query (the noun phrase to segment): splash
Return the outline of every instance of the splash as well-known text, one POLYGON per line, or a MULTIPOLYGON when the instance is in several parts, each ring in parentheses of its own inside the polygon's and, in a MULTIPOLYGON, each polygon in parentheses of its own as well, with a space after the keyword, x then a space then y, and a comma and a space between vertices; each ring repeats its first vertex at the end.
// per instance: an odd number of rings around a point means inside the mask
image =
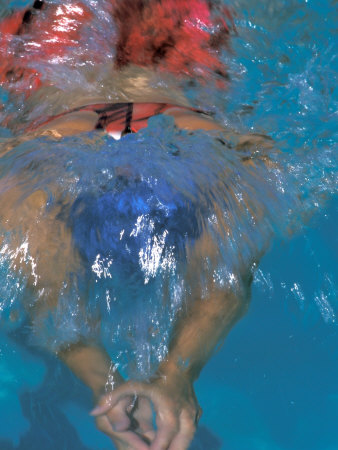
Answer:
POLYGON ((99 1, 88 0, 83 2, 35 1, 31 7, 20 10, 4 18, 0 23, 0 59, 1 63, 0 84, 15 95, 22 94, 27 97, 44 86, 56 86, 62 89, 69 84, 69 78, 80 77, 84 67, 88 68, 112 62, 116 70, 131 65, 150 68, 179 76, 199 78, 203 80, 212 79, 211 74, 223 80, 227 78, 226 68, 219 58, 221 49, 229 46, 229 34, 234 25, 229 8, 202 0, 186 1, 171 0, 166 2, 156 0, 142 1, 110 0, 99 1))
MULTIPOLYGON (((274 286, 268 272, 257 270, 259 259, 267 250, 273 238, 284 238, 299 231, 337 190, 334 119, 337 103, 332 94, 334 81, 332 45, 325 45, 316 17, 317 11, 304 1, 295 10, 293 1, 283 9, 278 1, 264 14, 260 5, 252 12, 245 1, 234 2, 237 11, 245 11, 234 21, 239 36, 232 39, 233 54, 216 48, 208 54, 226 68, 231 81, 227 90, 220 89, 217 83, 203 84, 200 79, 173 78, 159 70, 161 65, 177 63, 180 68, 184 59, 174 57, 176 46, 165 51, 166 58, 154 61, 155 72, 130 68, 125 72, 114 72, 115 47, 109 44, 121 34, 119 21, 112 27, 112 14, 108 1, 98 10, 96 1, 86 1, 82 10, 94 25, 82 31, 79 6, 63 12, 68 22, 53 30, 41 29, 54 52, 52 32, 62 36, 62 26, 69 26, 74 34, 72 42, 65 40, 62 52, 47 60, 34 61, 34 70, 43 75, 46 84, 27 99, 16 100, 20 106, 13 116, 13 103, 4 99, 3 124, 10 123, 15 133, 23 121, 30 122, 43 113, 57 114, 76 98, 99 93, 112 100, 136 95, 127 81, 145 95, 150 86, 152 92, 180 91, 176 98, 187 97, 196 107, 213 112, 217 120, 226 127, 225 133, 216 137, 201 132, 187 133, 176 129, 168 118, 154 118, 147 129, 116 142, 93 133, 60 140, 45 137, 21 143, 2 138, 3 149, 12 141, 13 150, 2 152, 0 162, 0 210, 7 228, 0 248, 1 292, 1 318, 10 323, 10 313, 15 307, 22 316, 38 303, 49 305, 35 320, 35 341, 43 341, 49 349, 55 350, 68 343, 92 338, 100 334, 107 348, 116 355, 121 369, 146 376, 165 355, 175 313, 196 294, 206 297, 213 289, 243 290, 242 270, 255 272, 255 283, 272 296, 274 286), (10 255, 20 255, 22 247, 26 249, 19 271, 14 271, 10 255), (53 296, 45 279, 53 273, 53 296), (306 37, 305 28, 314 33, 313 40, 306 37), (8 198, 16 208, 8 208, 8 198)), ((303 309, 311 301, 327 323, 336 320, 332 290, 322 286, 309 295, 297 278, 284 285, 289 295, 303 309)), ((178 32, 184 36, 192 27, 205 43, 222 25, 212 25, 202 2, 194 2, 202 8, 203 25, 192 18, 178 32)), ((143 65, 151 60, 154 48, 138 60, 137 45, 126 39, 123 45, 131 50, 131 62, 143 65)), ((33 36, 21 35, 7 43, 13 50, 33 36)), ((55 18, 69 3, 51 2, 55 18)), ((207 66, 208 77, 215 81, 218 75, 207 66)), ((31 56, 40 51, 33 46, 27 46, 31 56)), ((187 2, 182 2, 182 8, 193 14, 187 2)), ((158 35, 160 48, 163 35, 158 35)), ((141 39, 148 39, 146 30, 141 39)), ((216 4, 214 13, 222 7, 216 4)))

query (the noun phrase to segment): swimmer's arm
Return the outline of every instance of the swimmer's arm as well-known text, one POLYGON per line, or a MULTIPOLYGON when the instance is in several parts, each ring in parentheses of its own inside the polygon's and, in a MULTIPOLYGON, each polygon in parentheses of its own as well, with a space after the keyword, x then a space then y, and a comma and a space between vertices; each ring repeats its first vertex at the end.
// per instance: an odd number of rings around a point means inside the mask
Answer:
MULTIPOLYGON (((48 312, 53 310, 58 306, 59 293, 68 278, 69 274, 76 273, 81 269, 80 261, 74 249, 71 233, 64 221, 58 219, 61 209, 61 202, 57 203, 46 215, 47 193, 39 189, 35 191, 23 201, 19 199, 23 194, 22 190, 16 181, 3 178, 0 183, 0 191, 4 188, 4 194, 0 196, 0 226, 7 231, 14 230, 10 251, 17 255, 12 264, 24 273, 27 278, 27 285, 36 299, 34 303, 25 305, 38 333, 40 324, 39 317, 43 319, 48 312), (21 233, 27 238, 29 253, 34 265, 28 264, 19 249, 22 245, 21 233), (10 190, 5 187, 13 185, 10 190), (14 233, 18 228, 21 232, 14 233)), ((110 358, 102 348, 96 345, 85 345, 79 342, 62 350, 57 354, 65 363, 86 385, 92 389, 95 399, 105 393, 108 379, 117 385, 122 379, 117 371, 112 374, 110 358)), ((85 309, 81 303, 77 306, 82 308, 85 318, 85 309)), ((0 246, 2 243, 2 238, 0 233, 0 246)))
POLYGON ((218 131, 224 131, 224 127, 219 124, 215 121, 209 116, 205 114, 191 111, 185 108, 173 107, 165 111, 164 115, 169 115, 173 117, 175 122, 175 125, 179 128, 192 131, 195 130, 218 131))
POLYGON ((199 299, 192 303, 188 307, 177 319, 166 360, 161 363, 157 375, 152 384, 152 399, 157 415, 158 431, 152 447, 155 450, 166 448, 188 449, 196 429, 201 414, 201 410, 193 388, 193 383, 198 377, 202 369, 213 353, 217 345, 226 335, 234 324, 245 312, 247 308, 247 298, 242 298, 230 292, 214 292, 209 298, 199 299))
POLYGON ((104 349, 95 344, 89 345, 79 343, 68 346, 66 349, 63 349, 58 352, 58 356, 79 379, 91 389, 96 399, 120 385, 123 381, 122 377, 117 370, 115 370, 110 358, 104 349))
POLYGON ((192 382, 197 379, 202 369, 211 356, 217 344, 225 337, 232 327, 245 313, 248 306, 248 302, 247 298, 238 296, 233 293, 218 292, 206 299, 200 299, 194 302, 184 311, 178 316, 170 344, 167 358, 160 366, 158 372, 160 376, 165 376, 184 377, 192 382))
MULTIPOLYGON (((232 293, 217 292, 208 299, 200 299, 194 302, 184 311, 180 313, 175 326, 169 348, 168 356, 161 364, 158 370, 159 377, 182 377, 192 382, 197 379, 202 369, 211 356, 216 346, 226 335, 235 323, 243 316, 247 308, 247 300, 232 293)), ((102 347, 78 343, 58 352, 59 358, 71 369, 73 373, 92 389, 95 396, 105 394, 108 380, 111 388, 118 387, 123 381, 121 375, 113 369, 113 365, 109 356, 102 347)))
MULTIPOLYGON (((59 357, 77 377, 89 387, 92 391, 96 402, 109 398, 124 382, 123 378, 115 368, 108 355, 103 348, 95 344, 90 345, 80 344, 76 344, 58 352, 59 357)), ((152 423, 152 413, 150 403, 145 399, 138 399, 138 409, 134 413, 134 419, 132 422, 128 407, 133 404, 134 394, 118 403, 114 408, 108 408, 105 414, 101 415, 96 420, 96 424, 99 430, 103 432, 112 439, 118 449, 134 449, 145 450, 149 448, 147 444, 153 437, 154 433, 152 423)))
MULTIPOLYGON (((177 319, 167 358, 161 363, 157 373, 152 379, 145 383, 130 381, 123 384, 107 396, 103 397, 96 408, 92 411, 93 415, 100 417, 114 409, 119 403, 132 396, 152 402, 156 415, 157 432, 152 441, 150 450, 157 450, 168 448, 184 450, 188 448, 195 432, 201 412, 193 388, 193 383, 197 378, 201 370, 212 354, 217 344, 228 332, 234 323, 245 313, 247 306, 246 300, 231 293, 218 292, 206 299, 200 299, 191 304, 177 319)), ((139 418, 147 417, 147 410, 139 407, 139 418)))
POLYGON ((199 130, 203 130, 216 133, 221 141, 222 136, 238 151, 244 151, 249 150, 251 154, 255 154, 255 151, 259 150, 256 156, 264 157, 264 150, 270 151, 274 146, 274 142, 269 136, 255 133, 247 134, 241 134, 217 122, 209 115, 188 110, 188 109, 177 107, 173 107, 165 111, 165 115, 173 116, 176 127, 190 131, 199 130))

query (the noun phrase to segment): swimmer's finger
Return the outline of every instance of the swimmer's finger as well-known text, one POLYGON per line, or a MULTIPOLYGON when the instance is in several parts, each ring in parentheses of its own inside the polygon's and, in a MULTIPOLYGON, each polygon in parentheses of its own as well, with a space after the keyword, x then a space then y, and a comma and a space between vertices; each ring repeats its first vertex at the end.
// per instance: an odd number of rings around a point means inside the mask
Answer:
POLYGON ((151 402, 149 398, 141 397, 139 397, 137 402, 135 404, 134 416, 137 420, 141 419, 145 419, 151 422, 152 416, 152 411, 151 402))
POLYGON ((114 443, 118 448, 129 448, 141 450, 149 450, 149 447, 141 437, 134 433, 129 431, 123 432, 115 432, 111 429, 109 421, 107 417, 103 416, 98 419, 97 425, 98 429, 110 437, 114 443))
POLYGON ((189 414, 187 410, 183 410, 180 415, 180 430, 172 441, 170 445, 169 450, 183 450, 188 449, 196 431, 196 422, 193 416, 189 414))
POLYGON ((97 417, 105 414, 110 410, 111 410, 114 405, 112 405, 109 399, 106 399, 104 403, 95 407, 90 413, 90 415, 97 417))
POLYGON ((124 432, 122 433, 118 433, 118 436, 112 437, 113 442, 116 443, 117 440, 122 443, 122 448, 134 449, 141 450, 149 450, 149 447, 147 443, 140 437, 136 434, 132 432, 124 432))
POLYGON ((90 413, 93 416, 99 416, 107 413, 111 409, 120 401, 127 397, 135 398, 138 396, 149 396, 149 388, 141 383, 127 382, 110 393, 106 396, 104 398, 100 405, 94 408, 90 413))
POLYGON ((146 440, 147 440, 150 445, 153 441, 156 435, 155 429, 154 431, 153 429, 143 433, 142 436, 146 440))
POLYGON ((130 403, 130 399, 125 399, 118 403, 115 407, 110 409, 106 414, 107 417, 114 431, 121 432, 130 429, 131 424, 131 420, 127 413, 127 409, 130 403))
POLYGON ((134 430, 139 434, 140 434, 147 440, 151 443, 155 436, 155 432, 152 421, 152 410, 150 400, 146 398, 139 398, 138 401, 136 410, 133 414, 133 417, 136 421, 138 427, 134 430))
POLYGON ((156 421, 158 429, 155 438, 150 447, 151 450, 165 450, 169 448, 172 441, 176 435, 179 429, 179 424, 178 419, 175 413, 163 405, 159 404, 156 405, 154 400, 154 406, 157 414, 156 421))

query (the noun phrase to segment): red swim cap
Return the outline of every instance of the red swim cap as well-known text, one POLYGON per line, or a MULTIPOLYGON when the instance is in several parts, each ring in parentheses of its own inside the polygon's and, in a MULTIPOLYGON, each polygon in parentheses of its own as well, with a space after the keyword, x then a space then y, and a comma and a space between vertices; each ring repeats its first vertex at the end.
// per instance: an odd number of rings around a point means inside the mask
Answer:
POLYGON ((130 63, 146 67, 155 66, 176 74, 184 74, 190 76, 205 76, 208 71, 213 71, 226 78, 226 71, 219 59, 219 49, 228 44, 230 29, 233 25, 232 17, 228 9, 224 7, 213 7, 211 2, 206 0, 117 0, 114 15, 118 30, 116 62, 117 67, 123 67, 130 63))
POLYGON ((17 92, 24 92, 26 96, 41 86, 41 75, 39 71, 40 64, 47 61, 51 61, 56 58, 61 58, 77 47, 82 27, 90 22, 91 13, 84 5, 78 2, 66 2, 62 4, 46 4, 42 1, 35 1, 33 7, 13 14, 0 22, 0 83, 10 90, 17 92))
POLYGON ((209 0, 102 0, 102 5, 111 20, 111 24, 97 25, 99 37, 106 47, 99 45, 103 54, 99 56, 86 42, 86 32, 91 25, 94 11, 84 3, 77 1, 66 1, 59 4, 36 0, 31 8, 17 12, 0 22, 0 85, 13 92, 29 95, 44 83, 52 83, 52 75, 47 78, 43 68, 49 63, 62 64, 64 58, 78 62, 89 59, 96 64, 98 60, 104 60, 108 48, 115 49, 115 65, 117 69, 132 64, 166 71, 179 75, 206 78, 212 71, 225 80, 227 75, 226 70, 219 57, 220 50, 229 43, 230 28, 234 26, 228 8, 215 5, 209 0), (107 28, 116 32, 106 33, 107 28))

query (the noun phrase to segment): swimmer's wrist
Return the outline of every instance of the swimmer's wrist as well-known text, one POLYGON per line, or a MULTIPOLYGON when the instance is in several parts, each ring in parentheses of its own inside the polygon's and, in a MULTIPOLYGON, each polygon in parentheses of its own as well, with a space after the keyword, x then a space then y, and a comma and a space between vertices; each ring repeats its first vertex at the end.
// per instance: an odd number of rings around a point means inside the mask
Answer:
POLYGON ((121 375, 117 371, 114 375, 105 373, 100 374, 96 379, 94 384, 88 385, 92 392, 95 402, 102 397, 116 389, 124 383, 125 381, 121 375))
POLYGON ((169 357, 159 365, 158 369, 156 373, 157 376, 162 378, 179 379, 183 378, 191 383, 193 383, 198 378, 200 371, 193 365, 186 363, 179 358, 171 358, 169 357))
POLYGON ((114 389, 123 383, 123 378, 115 368, 109 356, 106 352, 103 347, 93 344, 86 344, 78 343, 69 346, 59 351, 58 356, 68 367, 84 384, 90 388, 96 398, 101 396, 114 389))

